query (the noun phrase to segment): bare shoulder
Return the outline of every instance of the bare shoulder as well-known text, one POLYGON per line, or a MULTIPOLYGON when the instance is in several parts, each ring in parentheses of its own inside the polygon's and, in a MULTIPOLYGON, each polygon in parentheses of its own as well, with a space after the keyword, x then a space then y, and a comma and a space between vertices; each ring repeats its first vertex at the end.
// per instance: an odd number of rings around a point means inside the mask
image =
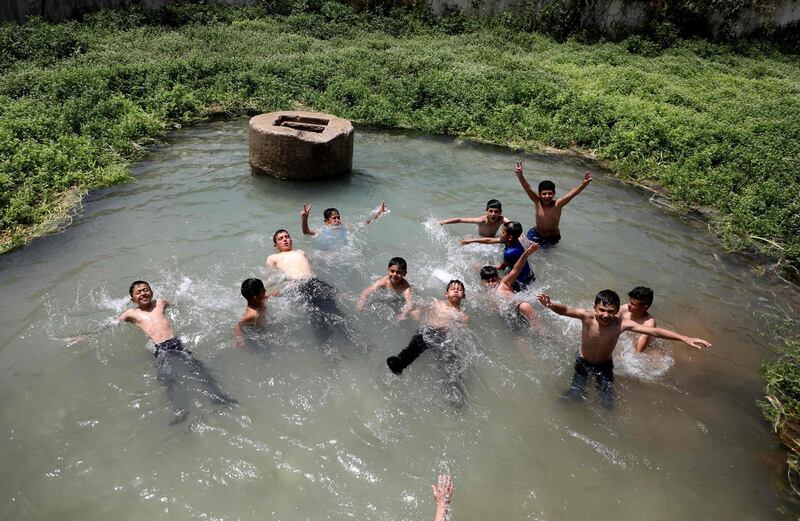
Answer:
POLYGON ((130 308, 125 310, 122 314, 121 313, 117 319, 117 320, 122 321, 126 321, 131 322, 135 320, 134 312, 135 310, 134 308, 130 308))

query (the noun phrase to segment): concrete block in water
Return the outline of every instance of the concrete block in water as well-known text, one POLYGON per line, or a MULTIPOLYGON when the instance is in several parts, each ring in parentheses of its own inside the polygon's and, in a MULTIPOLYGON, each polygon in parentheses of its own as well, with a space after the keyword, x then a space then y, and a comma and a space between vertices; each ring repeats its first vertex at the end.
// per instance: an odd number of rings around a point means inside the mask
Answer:
POLYGON ((264 174, 283 179, 296 180, 316 180, 336 177, 350 172, 352 168, 353 140, 354 133, 351 121, 328 114, 300 111, 284 111, 258 115, 249 120, 249 151, 250 163, 253 173, 264 174))

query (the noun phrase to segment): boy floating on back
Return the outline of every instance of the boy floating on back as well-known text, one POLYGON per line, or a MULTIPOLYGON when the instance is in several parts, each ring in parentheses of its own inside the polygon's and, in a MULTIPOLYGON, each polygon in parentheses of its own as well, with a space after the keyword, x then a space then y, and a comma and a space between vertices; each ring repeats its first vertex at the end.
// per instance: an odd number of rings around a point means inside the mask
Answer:
MULTIPOLYGON (((324 228, 321 230, 311 229, 308 224, 308 219, 312 205, 308 204, 303 206, 301 213, 301 221, 302 231, 304 235, 315 236, 322 239, 343 241, 346 237, 346 229, 342 224, 339 210, 335 208, 328 208, 323 211, 323 216, 324 228)), ((370 224, 388 211, 385 205, 385 201, 382 201, 373 211, 364 224, 370 224)))
POLYGON ((357 306, 357 311, 363 311, 365 305, 369 296, 380 288, 390 290, 402 296, 405 301, 403 309, 409 309, 412 305, 412 293, 411 286, 405 278, 407 271, 407 263, 402 257, 395 257, 389 260, 387 271, 387 275, 379 279, 365 289, 361 292, 357 306))
POLYGON ((485 215, 471 218, 455 218, 445 219, 438 222, 439 225, 462 223, 477 224, 478 235, 482 237, 495 237, 500 226, 509 221, 509 220, 502 215, 502 203, 496 199, 492 199, 487 202, 485 215))
POLYGON ((586 172, 582 183, 560 198, 555 199, 555 186, 553 182, 546 180, 539 183, 538 193, 533 190, 523 175, 522 163, 518 161, 515 168, 515 173, 523 188, 533 202, 536 210, 535 219, 536 225, 527 232, 527 237, 530 241, 545 246, 557 244, 561 238, 559 227, 562 209, 573 198, 586 188, 592 180, 591 172, 586 172))
POLYGON ((569 389, 566 396, 573 399, 586 399, 586 383, 590 372, 595 375, 600 401, 605 408, 613 407, 613 364, 612 355, 620 335, 623 331, 630 331, 666 339, 680 341, 691 347, 699 349, 711 347, 710 343, 703 339, 690 337, 665 329, 645 326, 618 316, 620 304, 619 296, 613 290, 603 290, 597 294, 593 310, 569 307, 551 302, 550 297, 546 294, 541 294, 536 297, 543 306, 560 315, 581 320, 582 324, 581 346, 577 355, 574 368, 575 372, 569 389))
POLYGON ((168 397, 171 403, 174 423, 184 419, 188 411, 188 400, 183 383, 186 379, 200 381, 212 401, 221 404, 233 404, 238 403, 222 391, 202 363, 193 357, 191 352, 185 348, 179 338, 174 336, 172 325, 164 313, 169 304, 164 298, 153 301, 153 293, 149 283, 140 280, 132 283, 129 289, 131 300, 136 306, 125 311, 116 319, 120 321, 131 322, 142 330, 154 344, 153 353, 156 358, 159 372, 159 379, 166 388, 168 397))

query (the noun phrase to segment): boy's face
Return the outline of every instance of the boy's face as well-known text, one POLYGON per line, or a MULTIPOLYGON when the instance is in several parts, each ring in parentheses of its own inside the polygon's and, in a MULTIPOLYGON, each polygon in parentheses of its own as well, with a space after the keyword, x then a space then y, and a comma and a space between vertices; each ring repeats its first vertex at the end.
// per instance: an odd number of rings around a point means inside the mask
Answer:
POLYGON ((650 306, 648 304, 641 300, 633 298, 629 298, 628 309, 633 315, 637 315, 646 313, 650 306))
POLYGON ((388 275, 390 283, 394 286, 399 285, 403 281, 407 271, 395 265, 393 265, 388 267, 388 275))
POLYGON ((276 237, 274 245, 280 252, 291 251, 292 247, 292 240, 288 232, 280 232, 276 237))
POLYGON ((511 236, 508 231, 508 230, 504 225, 501 229, 501 236, 500 238, 503 243, 509 243, 511 240, 511 236))
POLYGON ((555 190, 543 190, 539 192, 539 196, 543 205, 547 205, 554 204, 555 190))
POLYGON ((337 227, 341 224, 341 220, 340 215, 338 212, 333 212, 327 220, 324 220, 324 223, 328 226, 333 227, 337 227))
POLYGON ((482 279, 481 281, 484 286, 489 289, 494 289, 498 287, 500 280, 498 276, 495 276, 488 279, 482 279))
POLYGON ((140 307, 145 307, 149 305, 152 301, 153 294, 151 289, 148 284, 137 284, 133 289, 131 296, 131 301, 135 304, 140 307))
POLYGON ((502 210, 495 208, 487 208, 486 211, 487 221, 491 223, 496 223, 502 219, 502 210))
POLYGON ((613 322, 619 310, 620 307, 609 304, 604 304, 602 302, 594 305, 595 318, 601 326, 607 326, 613 322))
POLYGON ((463 286, 459 284, 451 284, 446 290, 445 295, 448 301, 455 304, 460 303, 464 299, 465 295, 465 290, 463 286))

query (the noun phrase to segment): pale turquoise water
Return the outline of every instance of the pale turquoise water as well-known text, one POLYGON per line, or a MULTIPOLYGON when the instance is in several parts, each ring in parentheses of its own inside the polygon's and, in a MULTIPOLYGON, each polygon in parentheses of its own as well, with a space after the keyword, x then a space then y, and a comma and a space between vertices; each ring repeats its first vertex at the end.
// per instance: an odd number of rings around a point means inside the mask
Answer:
POLYGON ((470 225, 436 226, 435 218, 480 215, 488 198, 500 198, 506 215, 532 225, 532 208, 513 175, 514 160, 525 160, 528 179, 552 178, 562 194, 580 181, 583 164, 413 134, 358 131, 353 176, 329 183, 293 184, 249 175, 245 121, 211 124, 177 134, 133 168, 137 181, 92 195, 69 229, 0 258, 0 390, 5 401, 0 417, 0 451, 5 471, 0 479, 2 519, 365 519, 396 520, 433 518, 430 486, 438 472, 450 471, 456 480, 453 519, 695 519, 781 519, 781 452, 756 408, 761 388, 757 366, 768 353, 763 316, 786 297, 743 265, 719 253, 701 226, 687 225, 603 173, 564 211, 561 245, 531 258, 540 290, 569 305, 589 306, 595 292, 608 286, 622 293, 643 283, 657 291, 653 312, 663 325, 712 340, 714 349, 698 353, 678 344, 660 343, 645 355, 635 355, 627 338, 615 354, 617 406, 609 415, 594 403, 565 405, 558 396, 566 388, 579 335, 578 325, 539 308, 545 333, 541 338, 511 330, 489 309, 477 283, 477 267, 499 257, 491 247, 458 247, 458 238, 474 231, 470 225), (422 300, 440 296, 445 288, 433 273, 442 270, 466 279, 470 331, 464 333, 466 407, 454 410, 441 394, 440 376, 426 353, 400 378, 390 375, 383 360, 403 348, 415 330, 413 324, 395 324, 389 307, 380 303, 360 317, 353 311, 360 290, 385 271, 387 260, 396 254, 409 260, 409 280, 422 300), (243 278, 262 274, 274 230, 288 227, 321 276, 339 290, 339 302, 355 332, 355 344, 318 350, 295 303, 283 297, 270 303, 271 325, 258 350, 232 348, 232 327, 245 307, 237 289, 243 278), (199 399, 186 423, 170 427, 166 399, 142 333, 129 325, 117 326, 70 350, 60 339, 99 324, 126 308, 128 284, 139 277, 151 281, 157 293, 175 303, 170 315, 177 332, 241 405, 224 410, 199 399), (392 212, 369 227, 356 227, 346 247, 324 251, 299 233, 302 203, 313 202, 312 224, 320 227, 323 208, 338 206, 345 222, 358 223, 384 198, 392 212))

